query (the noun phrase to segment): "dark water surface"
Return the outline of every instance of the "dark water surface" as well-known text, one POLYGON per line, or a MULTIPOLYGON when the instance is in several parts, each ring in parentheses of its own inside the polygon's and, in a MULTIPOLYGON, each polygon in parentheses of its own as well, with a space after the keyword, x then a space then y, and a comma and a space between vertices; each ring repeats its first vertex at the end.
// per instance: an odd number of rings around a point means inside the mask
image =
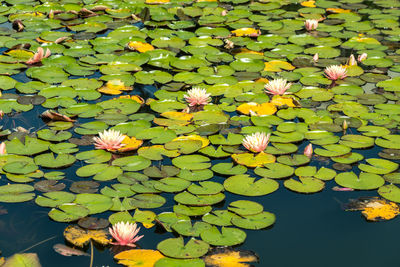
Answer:
MULTIPOLYGON (((269 266, 286 267, 295 266, 308 267, 361 266, 365 267, 388 266, 399 266, 397 251, 398 238, 400 231, 398 218, 390 221, 375 223, 367 222, 362 216, 360 212, 344 212, 339 202, 347 202, 349 198, 357 198, 361 196, 375 196, 377 192, 336 192, 329 189, 336 184, 329 181, 325 190, 320 193, 309 195, 303 195, 291 192, 283 188, 267 196, 247 198, 263 204, 264 210, 275 213, 277 220, 273 226, 267 229, 254 231, 246 229, 247 237, 246 242, 237 248, 256 251, 260 258, 260 263, 254 266, 269 266)), ((50 267, 89 266, 89 257, 80 256, 67 257, 57 254, 51 247, 57 243, 64 243, 62 232, 68 224, 52 222, 47 215, 48 209, 39 207, 32 202, 17 204, 1 204, 8 210, 8 214, 0 215, 0 247, 4 257, 19 252, 41 241, 55 236, 55 238, 26 251, 37 253, 43 266, 50 267)), ((139 242, 141 248, 152 249, 161 241, 174 235, 163 231, 158 226, 148 229, 142 229, 141 233, 146 236, 139 242)), ((96 247, 94 251, 94 266, 120 266, 112 258, 113 253, 107 248, 96 247)), ((155 210, 156 213, 172 209, 168 204, 173 204, 170 197, 163 209, 155 210)), ((229 202, 243 198, 226 192, 229 202)), ((86 246, 86 252, 90 253, 90 248, 86 246)))

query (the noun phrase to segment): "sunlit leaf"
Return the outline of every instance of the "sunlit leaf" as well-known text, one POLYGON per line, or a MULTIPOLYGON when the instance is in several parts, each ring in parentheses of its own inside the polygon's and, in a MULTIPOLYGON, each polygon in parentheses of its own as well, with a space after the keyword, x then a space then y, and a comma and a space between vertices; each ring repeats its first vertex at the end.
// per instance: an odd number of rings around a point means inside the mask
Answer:
POLYGON ((153 267, 155 263, 156 262, 160 259, 164 257, 160 252, 156 250, 138 249, 131 249, 133 250, 128 250, 121 252, 114 256, 115 259, 118 260, 118 263, 130 267, 134 267, 138 266, 145 267, 153 267))
POLYGON ((75 245, 75 246, 82 247, 89 243, 90 239, 100 244, 105 245, 109 244, 111 241, 108 237, 108 231, 102 230, 87 230, 75 225, 69 225, 64 231, 64 236, 68 241, 69 242, 75 245))

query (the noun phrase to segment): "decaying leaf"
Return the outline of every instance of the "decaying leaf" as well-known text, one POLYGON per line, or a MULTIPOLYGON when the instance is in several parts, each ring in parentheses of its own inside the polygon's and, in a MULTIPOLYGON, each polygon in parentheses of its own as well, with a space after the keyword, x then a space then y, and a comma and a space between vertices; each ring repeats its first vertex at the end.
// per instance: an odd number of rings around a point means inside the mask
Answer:
POLYGON ((293 98, 276 95, 277 96, 274 96, 270 102, 272 104, 278 107, 286 106, 289 107, 297 107, 299 106, 298 102, 294 99, 293 98))
POLYGON ((137 95, 125 95, 121 96, 118 98, 131 99, 139 103, 140 104, 144 104, 145 101, 144 100, 141 96, 137 95))
POLYGON ((98 91, 105 94, 116 95, 121 94, 123 90, 124 91, 130 91, 134 88, 127 86, 125 86, 124 82, 118 79, 113 79, 115 80, 109 80, 106 84, 106 85, 98 89, 98 91))
POLYGON ((367 220, 372 221, 388 220, 392 219, 397 216, 400 212, 399 207, 396 203, 384 200, 376 200, 369 202, 366 204, 362 213, 367 220))
POLYGON ((327 12, 336 13, 351 13, 351 10, 349 10, 338 8, 327 8, 326 10, 327 12))
POLYGON ((393 219, 395 217, 400 213, 400 209, 397 203, 375 197, 366 197, 368 198, 351 199, 344 207, 346 211, 353 211, 360 210, 365 218, 370 221, 381 221, 393 219))
POLYGON ((105 230, 86 230, 81 228, 81 227, 74 225, 69 225, 64 231, 64 236, 67 240, 69 242, 76 246, 81 247, 89 243, 90 239, 100 244, 105 245, 109 244, 111 241, 108 237, 108 232, 105 230))
POLYGON ((75 122, 75 120, 74 120, 69 117, 65 115, 63 115, 52 110, 47 110, 41 114, 42 117, 47 118, 54 121, 62 121, 71 122, 75 122))
POLYGON ((54 250, 58 253, 64 256, 90 256, 90 254, 80 250, 72 248, 63 244, 55 244, 53 247, 54 250))
POLYGON ((186 136, 180 136, 172 140, 173 141, 183 141, 188 140, 201 141, 202 143, 202 148, 206 147, 211 142, 206 138, 202 137, 198 135, 190 135, 186 136))
POLYGON ((245 103, 238 106, 236 110, 246 115, 256 115, 260 116, 265 115, 273 115, 277 110, 277 109, 274 104, 270 103, 256 104, 258 103, 248 102, 250 103, 245 103))
POLYGON ((261 33, 262 32, 258 29, 250 28, 242 28, 232 31, 232 33, 239 37, 241 36, 245 36, 256 37, 260 35, 261 33))
MULTIPOLYGON (((154 50, 154 47, 150 44, 137 41, 132 41, 128 43, 128 48, 132 50, 136 50, 142 53, 148 51, 154 50)), ((160 0, 156 0, 158 1, 160 0)))
POLYGON ((295 68, 293 65, 288 62, 280 60, 273 60, 271 61, 263 63, 265 64, 264 71, 277 72, 281 72, 283 68, 283 70, 294 70, 295 68))
POLYGON ((117 260, 119 264, 122 264, 129 267, 141 266, 142 267, 153 267, 155 263, 156 262, 160 259, 164 257, 159 251, 155 250, 135 249, 131 249, 133 250, 127 250, 117 254, 114 258, 117 260))
POLYGON ((118 152, 125 152, 135 150, 140 147, 143 143, 143 141, 141 140, 136 139, 135 137, 131 137, 125 136, 124 140, 121 143, 125 145, 122 148, 118 149, 118 152))
POLYGON ((203 258, 207 266, 214 267, 248 267, 251 266, 245 262, 258 262, 258 256, 254 253, 250 251, 239 251, 231 250, 227 248, 223 248, 219 249, 216 249, 203 258))
POLYGON ((315 2, 314 0, 311 0, 307 1, 301 2, 301 5, 307 7, 316 7, 315 2))

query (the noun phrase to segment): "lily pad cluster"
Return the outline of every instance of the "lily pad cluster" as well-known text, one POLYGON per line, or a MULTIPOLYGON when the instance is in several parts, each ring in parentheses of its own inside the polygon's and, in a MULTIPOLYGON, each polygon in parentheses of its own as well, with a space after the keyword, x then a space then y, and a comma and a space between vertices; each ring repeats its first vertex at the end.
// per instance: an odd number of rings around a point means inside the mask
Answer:
MULTIPOLYGON (((5 0, 0 8, 1 35, 0 76, 0 110, 5 114, 2 120, 12 122, 15 114, 31 111, 41 114, 42 126, 34 130, 1 128, 0 135, 6 147, 0 156, 0 202, 21 202, 33 200, 37 205, 49 208, 49 217, 54 221, 72 223, 111 211, 108 221, 112 224, 122 221, 140 223, 147 229, 159 224, 166 232, 174 232, 178 237, 162 240, 157 247, 158 266, 205 266, 202 258, 213 247, 238 245, 245 242, 247 230, 266 229, 275 223, 274 207, 265 207, 250 198, 270 194, 280 189, 306 194, 320 192, 335 182, 339 186, 356 190, 374 190, 385 199, 400 203, 400 176, 398 171, 400 155, 400 78, 400 50, 396 48, 400 39, 398 1, 375 1, 373 9, 362 1, 299 1, 289 0, 271 2, 239 0, 219 1, 155 0, 137 1, 64 1, 50 2, 5 0), (122 149, 95 150, 93 138, 108 130, 118 131, 124 138, 122 149), (254 133, 269 134, 269 145, 261 153, 248 152, 242 144, 244 138, 254 133), (205 89, 210 98, 210 103, 191 108, 184 95, 193 87, 205 89), (266 83, 279 78, 293 83, 284 96, 273 96, 264 90, 266 83), (341 64, 346 70, 346 78, 333 81, 324 74, 324 68, 341 64), (305 20, 318 20, 318 27, 308 31, 304 27, 305 20), (351 54, 368 56, 355 63, 348 59, 351 54), (173 199, 175 205, 166 212, 164 204, 173 199), (302 153, 309 143, 313 148, 313 154, 302 153), (232 194, 244 197, 236 201, 229 200, 232 194), (52 54, 39 55, 39 48, 52 54)), ((136 253, 128 252, 117 257, 125 265, 136 253)), ((143 257, 150 257, 156 252, 143 252, 143 257)))

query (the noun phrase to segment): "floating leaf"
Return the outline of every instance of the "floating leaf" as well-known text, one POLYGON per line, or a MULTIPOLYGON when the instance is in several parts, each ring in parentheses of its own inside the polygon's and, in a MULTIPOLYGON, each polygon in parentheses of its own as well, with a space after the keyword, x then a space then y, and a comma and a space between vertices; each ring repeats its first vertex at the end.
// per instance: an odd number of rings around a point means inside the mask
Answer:
POLYGON ((220 232, 217 227, 213 226, 213 227, 209 229, 202 232, 201 234, 201 238, 206 242, 211 245, 216 246, 232 246, 237 245, 243 243, 246 238, 246 234, 245 232, 241 230, 236 228, 222 227, 220 232))
POLYGON ((138 266, 147 267, 151 267, 155 266, 154 264, 160 259, 164 258, 164 257, 160 252, 156 250, 136 249, 130 249, 132 250, 127 250, 119 253, 114 256, 115 259, 118 260, 118 263, 127 266, 133 267, 138 266))
POLYGON ((266 195, 271 193, 277 190, 279 186, 278 182, 271 179, 266 178, 258 179, 256 182, 254 177, 249 177, 249 175, 244 174, 242 175, 236 175, 230 177, 224 181, 224 186, 226 190, 232 193, 248 196, 257 196, 266 195))
POLYGON ((185 246, 182 236, 177 238, 170 238, 160 242, 157 246, 157 249, 167 256, 175 258, 187 259, 192 258, 197 258, 202 256, 208 252, 209 246, 206 242, 199 240, 193 238, 188 241, 185 246))
POLYGON ((78 226, 74 225, 69 225, 64 231, 64 236, 68 242, 69 242, 75 245, 75 246, 82 247, 89 243, 90 239, 102 245, 106 245, 110 243, 112 241, 106 236, 108 235, 108 231, 102 230, 87 230, 83 229, 78 226))
POLYGON ((256 154, 250 153, 232 154, 232 156, 233 160, 239 164, 244 165, 248 167, 257 167, 262 166, 265 164, 271 163, 275 162, 275 156, 274 156, 270 154, 261 152, 261 153, 256 154))
POLYGON ((252 252, 248 251, 234 250, 227 248, 216 248, 210 253, 206 256, 204 258, 205 263, 210 266, 227 267, 246 267, 251 266, 245 263, 247 262, 257 262, 259 257, 252 252))
MULTIPOLYGON (((17 253, 15 254, 14 254, 10 257, 6 259, 6 261, 0 266, 7 267, 22 267, 26 266, 33 267, 41 267, 41 265, 39 261, 39 259, 36 253, 17 253)), ((0 262, 1 264, 1 260, 0 258, 0 262)))

